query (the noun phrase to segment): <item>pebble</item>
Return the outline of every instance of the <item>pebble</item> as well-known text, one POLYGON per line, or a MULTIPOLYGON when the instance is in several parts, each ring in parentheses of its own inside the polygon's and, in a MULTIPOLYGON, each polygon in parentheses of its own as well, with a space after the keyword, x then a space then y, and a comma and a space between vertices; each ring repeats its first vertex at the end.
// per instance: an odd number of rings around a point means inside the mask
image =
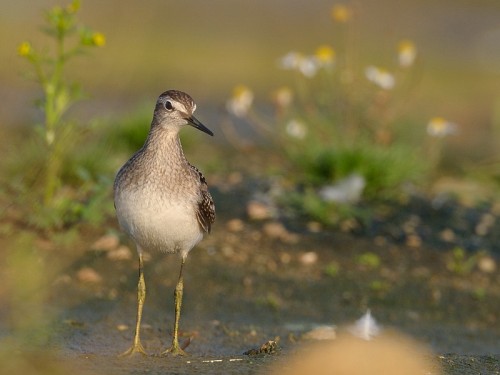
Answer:
POLYGON ((129 329, 129 326, 125 324, 118 324, 116 327, 118 331, 125 331, 129 329))
POLYGON ((298 235, 289 232, 284 226, 284 225, 278 222, 271 222, 264 225, 263 231, 267 237, 274 239, 278 239, 286 243, 292 244, 298 242, 298 235))
POLYGON ((321 232, 323 228, 322 224, 316 221, 311 221, 307 223, 307 227, 309 231, 313 233, 317 233, 321 232))
POLYGON ((415 234, 411 234, 407 236, 406 241, 406 245, 413 248, 418 248, 422 245, 422 241, 421 237, 415 234))
POLYGON ((255 220, 263 220, 271 218, 271 214, 270 210, 268 206, 260 202, 254 201, 250 201, 247 205, 247 213, 250 219, 255 220))
POLYGON ((491 230, 495 223, 496 219, 494 215, 490 213, 485 213, 481 218, 479 222, 475 227, 475 231, 478 236, 485 236, 491 230))
POLYGON ((231 232, 241 232, 244 228, 244 224, 242 220, 238 219, 230 219, 226 224, 227 229, 231 232))
POLYGON ((80 282, 87 283, 99 283, 102 281, 102 277, 92 268, 88 267, 84 267, 77 272, 77 278, 80 282))
POLYGON ((113 261, 128 260, 132 259, 132 253, 128 247, 123 245, 115 249, 110 251, 106 254, 108 259, 113 261))
POLYGON ((456 237, 455 233, 452 229, 448 228, 440 232, 439 236, 441 239, 442 240, 446 242, 450 242, 451 243, 456 241, 456 237))
POLYGON ((289 253, 285 252, 282 252, 279 257, 281 262, 281 263, 285 264, 289 264, 292 259, 292 257, 289 253))
POLYGON ((108 234, 101 237, 94 242, 91 247, 91 250, 95 250, 108 251, 115 249, 119 246, 119 240, 117 236, 109 234, 108 234))
POLYGON ((478 264, 477 264, 480 271, 490 274, 495 272, 497 268, 497 266, 495 260, 490 256, 481 256, 478 260, 478 264))
POLYGON ((307 266, 315 264, 318 260, 318 255, 316 252, 312 251, 311 252, 307 252, 302 254, 299 258, 299 260, 302 264, 307 266))
POLYGON ((331 340, 335 339, 337 335, 336 332, 336 327, 334 326, 320 326, 309 331, 304 334, 303 334, 302 338, 308 340, 331 340))

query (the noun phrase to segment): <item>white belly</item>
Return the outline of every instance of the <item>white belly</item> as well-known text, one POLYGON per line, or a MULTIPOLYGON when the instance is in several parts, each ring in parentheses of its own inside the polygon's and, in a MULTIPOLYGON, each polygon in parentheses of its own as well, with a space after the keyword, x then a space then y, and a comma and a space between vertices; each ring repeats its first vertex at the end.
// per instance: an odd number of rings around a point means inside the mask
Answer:
POLYGON ((203 234, 196 217, 195 206, 192 202, 176 203, 169 201, 153 199, 149 196, 147 201, 138 196, 127 195, 127 199, 117 198, 115 202, 118 219, 122 227, 136 242, 139 247, 145 250, 172 253, 180 252, 183 257, 202 239, 203 234))

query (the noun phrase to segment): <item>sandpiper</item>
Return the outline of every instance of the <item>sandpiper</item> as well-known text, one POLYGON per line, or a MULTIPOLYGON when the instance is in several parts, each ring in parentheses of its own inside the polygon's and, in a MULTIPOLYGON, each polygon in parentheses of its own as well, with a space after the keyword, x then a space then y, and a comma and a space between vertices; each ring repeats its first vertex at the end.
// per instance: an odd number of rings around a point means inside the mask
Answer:
POLYGON ((183 126, 190 125, 212 136, 212 132, 192 115, 197 106, 188 94, 174 90, 169 90, 160 95, 157 101, 149 133, 143 147, 132 156, 119 171, 114 182, 114 200, 117 216, 121 227, 135 242, 139 258, 139 271, 137 317, 133 345, 123 355, 138 353, 146 354, 140 340, 140 329, 143 307, 146 295, 146 289, 143 271, 143 251, 156 251, 179 254, 181 259, 180 271, 174 294, 175 315, 172 346, 161 354, 185 354, 179 345, 178 332, 183 292, 183 268, 188 253, 202 238, 205 233, 209 233, 215 218, 215 208, 204 177, 200 171, 188 162, 184 155, 178 134, 183 126))

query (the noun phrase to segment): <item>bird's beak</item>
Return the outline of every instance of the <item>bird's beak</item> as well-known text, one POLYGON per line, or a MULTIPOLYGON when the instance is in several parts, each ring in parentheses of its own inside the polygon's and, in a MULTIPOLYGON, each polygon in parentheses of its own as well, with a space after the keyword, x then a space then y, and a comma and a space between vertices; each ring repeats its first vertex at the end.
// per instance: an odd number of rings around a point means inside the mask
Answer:
POLYGON ((205 126, 198 120, 193 116, 191 116, 186 119, 188 122, 188 124, 196 128, 197 129, 202 131, 212 136, 214 135, 212 131, 205 126))

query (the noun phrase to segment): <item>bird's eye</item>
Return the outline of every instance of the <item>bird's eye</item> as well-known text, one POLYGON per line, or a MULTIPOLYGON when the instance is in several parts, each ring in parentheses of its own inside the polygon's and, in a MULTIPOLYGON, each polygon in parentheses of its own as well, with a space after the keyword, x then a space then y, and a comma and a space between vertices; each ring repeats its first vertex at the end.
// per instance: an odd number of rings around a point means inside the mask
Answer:
POLYGON ((166 110, 168 111, 172 111, 173 110, 173 106, 171 102, 167 100, 164 105, 166 110))

